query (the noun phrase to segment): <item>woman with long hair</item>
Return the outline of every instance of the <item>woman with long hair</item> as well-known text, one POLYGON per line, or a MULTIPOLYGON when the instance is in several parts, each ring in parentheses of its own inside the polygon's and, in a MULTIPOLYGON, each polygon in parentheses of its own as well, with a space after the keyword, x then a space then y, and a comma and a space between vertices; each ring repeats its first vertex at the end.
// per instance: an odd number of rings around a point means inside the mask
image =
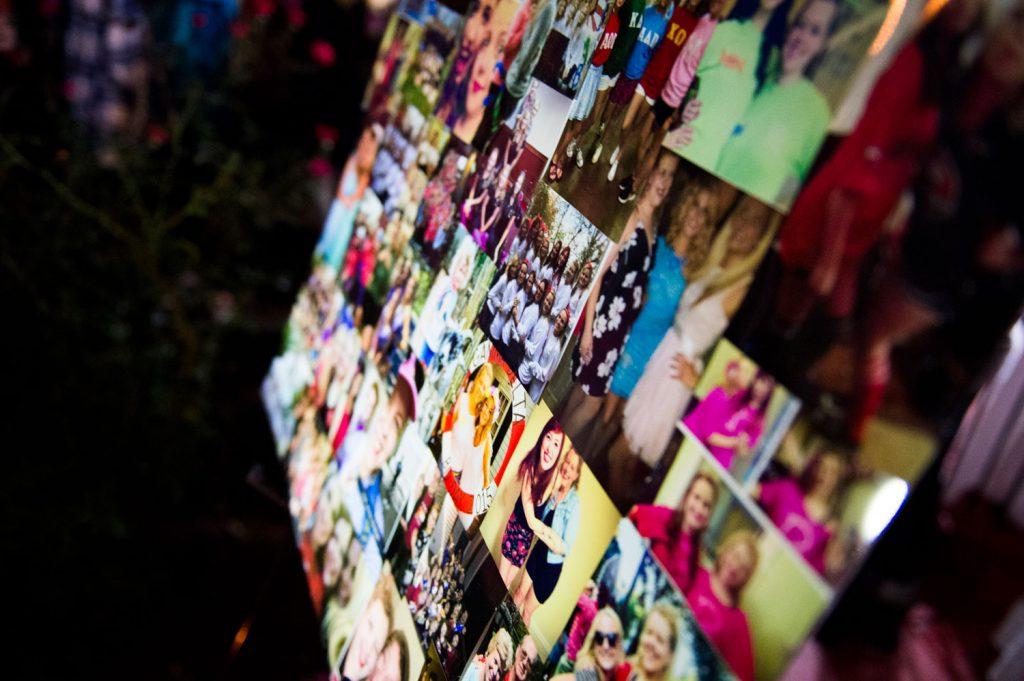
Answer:
POLYGON ((743 392, 735 402, 735 407, 731 413, 725 414, 720 422, 714 423, 707 419, 698 426, 694 419, 688 419, 687 424, 700 432, 699 438, 716 460, 727 470, 731 468, 736 456, 745 457, 754 449, 762 433, 766 412, 775 387, 775 380, 762 370, 758 370, 748 389, 743 392))
POLYGON ((651 552, 662 564, 680 591, 684 592, 690 587, 698 569, 701 540, 710 520, 711 512, 717 502, 719 490, 716 480, 707 473, 698 472, 690 481, 677 508, 654 505, 636 505, 628 515, 642 536, 648 539, 651 552))
POLYGON ((544 426, 536 442, 524 456, 518 468, 517 479, 521 486, 514 508, 507 521, 502 538, 499 572, 506 586, 510 585, 517 571, 524 564, 535 535, 534 527, 537 518, 541 516, 550 496, 557 471, 556 465, 562 457, 563 452, 570 443, 558 422, 552 417, 544 426))
POLYGON ((671 133, 666 141, 668 146, 691 162, 708 169, 714 168, 722 149, 740 118, 756 94, 766 83, 774 55, 783 44, 787 20, 794 0, 740 0, 727 20, 717 24, 695 75, 698 82, 697 94, 684 107, 682 126, 671 133))
POLYGON ((516 593, 515 600, 522 610, 523 620, 528 627, 537 608, 549 599, 561 576, 564 562, 574 543, 578 534, 580 519, 580 502, 578 488, 582 467, 582 459, 571 444, 562 459, 552 495, 542 517, 538 517, 533 528, 538 540, 526 563, 526 569, 516 593))
POLYGON ((597 612, 577 657, 573 672, 554 676, 551 681, 625 681, 629 674, 630 666, 625 660, 624 628, 620 618, 614 608, 607 606, 597 612))
POLYGON ((636 654, 627 661, 631 668, 628 681, 665 681, 669 679, 670 671, 679 637, 678 623, 683 614, 674 606, 666 601, 658 601, 647 612, 640 635, 636 654))
POLYGON ((703 178, 687 188, 671 220, 666 234, 659 237, 655 248, 654 262, 649 275, 648 292, 612 376, 610 391, 603 404, 603 421, 611 424, 619 412, 623 402, 632 394, 648 360, 665 334, 671 329, 678 304, 694 275, 704 267, 709 254, 718 215, 715 193, 711 181, 703 178))
POLYGON ((723 148, 715 166, 717 174, 765 201, 784 205, 789 203, 808 174, 827 131, 831 113, 828 103, 811 80, 839 16, 841 6, 839 0, 811 0, 805 4, 788 30, 777 69, 759 89, 723 148))
POLYGON ((731 668, 740 681, 752 681, 754 677, 753 647, 748 619, 738 604, 743 591, 756 569, 759 558, 757 535, 747 530, 738 530, 729 535, 719 548, 711 570, 700 568, 686 596, 694 617, 707 638, 717 649, 722 658, 731 668))
POLYGON ((761 482, 755 487, 754 496, 772 521, 803 558, 822 576, 835 571, 830 563, 833 554, 829 551, 838 528, 837 507, 845 485, 848 467, 844 457, 836 452, 823 450, 816 453, 807 464, 799 477, 787 476, 761 482))
POLYGON ((672 325, 654 350, 623 409, 622 434, 612 449, 611 460, 627 474, 639 461, 652 468, 658 465, 692 396, 692 391, 703 369, 703 357, 719 339, 742 301, 753 279, 754 273, 770 246, 774 230, 774 214, 765 204, 745 196, 732 212, 725 225, 714 238, 703 270, 692 275, 694 280, 679 302, 672 325))
POLYGON ((579 342, 574 351, 572 366, 574 385, 565 409, 565 424, 570 433, 580 435, 600 411, 603 398, 609 393, 613 372, 634 323, 640 312, 651 266, 656 232, 657 214, 670 189, 672 170, 663 167, 653 176, 630 217, 617 244, 611 248, 588 298, 579 342))

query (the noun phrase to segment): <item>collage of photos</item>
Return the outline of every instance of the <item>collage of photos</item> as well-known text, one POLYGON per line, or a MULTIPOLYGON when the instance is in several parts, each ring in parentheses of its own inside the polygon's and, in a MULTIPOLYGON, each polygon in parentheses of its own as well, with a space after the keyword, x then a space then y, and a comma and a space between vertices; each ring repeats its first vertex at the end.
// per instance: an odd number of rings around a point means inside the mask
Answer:
POLYGON ((1013 25, 956 0, 918 22, 862 102, 845 94, 891 7, 879 0, 474 0, 403 0, 389 20, 363 101, 366 125, 343 168, 313 258, 261 391, 286 481, 294 531, 333 679, 352 681, 572 681, 774 680, 814 632, 930 465, 1024 299, 1024 235, 1005 198, 1013 183, 979 169, 980 153, 1014 159, 1000 144, 1020 102, 1010 97, 971 99, 970 77, 995 83, 994 66, 1014 40, 1013 25), (853 105, 865 112, 848 133, 830 131, 833 112, 853 105))

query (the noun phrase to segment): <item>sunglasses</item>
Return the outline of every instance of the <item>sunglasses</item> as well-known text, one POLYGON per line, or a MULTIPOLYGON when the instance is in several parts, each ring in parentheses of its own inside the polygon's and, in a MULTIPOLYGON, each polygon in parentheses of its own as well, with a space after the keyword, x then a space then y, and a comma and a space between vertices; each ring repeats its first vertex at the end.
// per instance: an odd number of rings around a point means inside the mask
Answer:
POLYGON ((609 647, 615 647, 619 640, 619 634, 615 632, 609 632, 595 631, 594 638, 594 645, 597 646, 607 645, 609 647))

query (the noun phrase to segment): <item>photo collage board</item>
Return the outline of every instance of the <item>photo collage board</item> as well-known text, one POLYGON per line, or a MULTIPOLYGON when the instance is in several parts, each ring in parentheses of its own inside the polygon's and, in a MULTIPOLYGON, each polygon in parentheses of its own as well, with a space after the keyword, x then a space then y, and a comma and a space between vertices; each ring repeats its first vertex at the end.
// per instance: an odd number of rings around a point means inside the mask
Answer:
MULTIPOLYGON (((289 505, 333 679, 490 681, 558 678, 773 679, 783 672, 936 454, 939 439, 906 393, 913 368, 899 367, 865 396, 856 331, 829 335, 839 297, 811 295, 813 262, 790 256, 795 239, 813 254, 815 233, 792 233, 785 214, 815 165, 832 114, 887 15, 881 0, 472 0, 458 7, 436 0, 403 0, 389 21, 365 95, 366 126, 344 167, 304 284, 263 387, 263 396, 289 486, 289 505)), ((863 308, 880 307, 861 270, 844 265, 839 286, 863 308)), ((847 324, 862 324, 847 300, 847 324)))

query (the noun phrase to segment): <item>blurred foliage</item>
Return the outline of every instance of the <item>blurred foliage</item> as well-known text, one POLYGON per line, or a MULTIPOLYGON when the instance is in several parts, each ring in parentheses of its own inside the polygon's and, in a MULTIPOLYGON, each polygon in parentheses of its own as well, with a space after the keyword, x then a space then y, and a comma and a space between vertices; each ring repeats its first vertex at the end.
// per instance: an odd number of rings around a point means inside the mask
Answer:
MULTIPOLYGON (((223 74, 194 79, 178 65, 156 19, 150 56, 149 124, 143 129, 97 144, 69 115, 61 92, 60 17, 22 22, 18 63, 0 63, 0 289, 6 310, 3 384, 14 399, 8 402, 5 432, 11 467, 1 477, 4 560, 10 583, 34 595, 29 607, 16 613, 22 635, 43 637, 50 654, 30 660, 33 678, 47 678, 70 665, 118 676, 197 678, 219 674, 236 630, 269 569, 265 546, 293 549, 285 516, 245 485, 245 476, 254 463, 273 464, 269 435, 258 402, 258 385, 275 349, 324 215, 317 197, 330 190, 331 177, 310 176, 311 158, 329 158, 336 167, 353 142, 358 129, 358 90, 350 87, 365 80, 374 47, 360 32, 361 8, 309 2, 301 22, 271 3, 268 15, 243 17, 223 74), (336 45, 338 60, 329 64, 311 58, 309 46, 318 40, 336 45), (73 604, 74 633, 52 627, 73 604), (337 141, 317 139, 316 124, 341 131, 337 141), (262 543, 260 562, 233 546, 262 543)), ((300 596, 284 606, 312 617, 300 596)))

